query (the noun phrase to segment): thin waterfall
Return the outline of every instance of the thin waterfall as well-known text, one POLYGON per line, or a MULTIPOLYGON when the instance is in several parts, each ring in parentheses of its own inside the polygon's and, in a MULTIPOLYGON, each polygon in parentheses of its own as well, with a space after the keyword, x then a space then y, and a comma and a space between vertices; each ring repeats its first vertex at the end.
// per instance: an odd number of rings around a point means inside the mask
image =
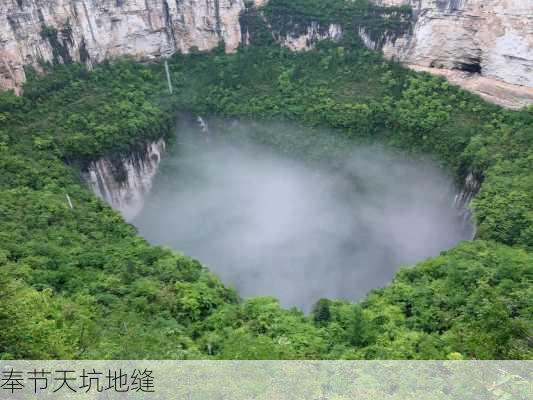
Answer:
POLYGON ((197 120, 202 132, 204 133, 206 142, 209 143, 210 141, 210 134, 208 124, 206 120, 200 116, 199 117, 198 115, 197 120))
POLYGON ((462 190, 456 194, 454 201, 455 206, 459 212, 459 216, 462 220, 463 225, 465 229, 472 228, 472 239, 474 239, 476 235, 476 227, 474 221, 472 221, 472 212, 469 207, 470 204, 481 188, 481 179, 471 172, 466 177, 462 190))

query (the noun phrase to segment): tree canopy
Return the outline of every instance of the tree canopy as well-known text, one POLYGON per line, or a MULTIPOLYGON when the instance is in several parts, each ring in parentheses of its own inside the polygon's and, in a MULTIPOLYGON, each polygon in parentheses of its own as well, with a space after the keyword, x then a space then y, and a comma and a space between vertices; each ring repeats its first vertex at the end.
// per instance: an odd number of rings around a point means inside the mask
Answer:
MULTIPOLYGON (((31 75, 20 98, 9 92, 0 93, 0 306, 0 356, 5 359, 83 358, 88 359, 186 359, 209 358, 238 359, 448 359, 531 359, 533 246, 533 108, 513 112, 493 106, 437 77, 412 72, 363 48, 358 40, 349 36, 339 43, 323 42, 309 52, 293 53, 268 41, 240 49, 236 54, 223 54, 220 49, 207 53, 176 54, 169 62, 175 94, 168 94, 162 63, 143 64, 126 59, 101 64, 89 73, 81 64, 57 65, 44 76, 31 75), (460 184, 471 172, 484 184, 471 206, 478 231, 476 240, 466 242, 440 256, 401 270, 389 286, 376 290, 357 303, 320 299, 311 315, 284 309, 271 297, 242 300, 198 262, 179 253, 149 244, 114 211, 92 195, 80 180, 80 171, 92 160, 107 154, 125 154, 143 143, 169 134, 178 110, 241 118, 294 120, 305 126, 328 126, 332 133, 324 142, 313 139, 296 141, 285 131, 274 137, 258 136, 254 139, 296 157, 335 159, 335 152, 361 142, 379 142, 412 154, 431 154, 452 172, 460 184), (71 197, 74 208, 67 206, 66 193, 71 197)), ((266 17, 278 15, 276 7, 298 7, 309 2, 271 1, 266 17)))

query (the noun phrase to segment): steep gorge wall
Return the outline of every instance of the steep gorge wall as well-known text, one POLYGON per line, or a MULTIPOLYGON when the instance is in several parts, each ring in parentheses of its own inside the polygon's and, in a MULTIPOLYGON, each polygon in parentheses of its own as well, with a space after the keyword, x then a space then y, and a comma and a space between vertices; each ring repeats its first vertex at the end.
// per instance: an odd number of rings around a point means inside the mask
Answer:
POLYGON ((142 210, 146 196, 150 191, 165 148, 165 142, 163 138, 155 142, 145 144, 139 151, 117 158, 104 157, 92 162, 83 174, 83 178, 94 194, 104 200, 116 210, 120 212, 127 221, 133 220, 138 214, 142 210))
MULTIPOLYGON (((170 55, 177 51, 187 52, 193 47, 203 50, 211 49, 224 42, 227 51, 234 51, 241 41, 239 15, 245 7, 244 0, 0 0, 0 88, 17 88, 25 79, 24 66, 32 66, 38 70, 43 63, 64 62, 74 60, 90 65, 117 56, 128 55, 140 58, 152 58, 170 55)), ((257 0, 258 5, 264 1, 257 0)))
POLYGON ((463 70, 469 72, 479 72, 488 77, 494 77, 510 84, 533 86, 533 1, 529 0, 373 0, 384 5, 403 3, 411 5, 414 11, 415 24, 412 34, 393 43, 388 43, 383 49, 385 54, 404 62, 429 67, 463 70))
MULTIPOLYGON (((394 59, 414 69, 444 76, 453 83, 482 96, 488 101, 512 108, 520 108, 533 103, 533 0, 371 0, 376 6, 387 7, 410 6, 412 10, 410 18, 411 28, 392 35, 377 38, 362 24, 341 27, 335 24, 321 26, 311 22, 306 33, 294 32, 279 37, 280 42, 294 50, 309 49, 319 38, 338 39, 343 35, 343 29, 353 29, 369 49, 382 51, 387 58, 394 59)), ((384 14, 385 19, 390 17, 384 14)))
MULTIPOLYGON (((203 50, 211 49, 224 42, 227 51, 235 50, 247 33, 241 34, 240 15, 250 4, 263 5, 267 0, 0 0, 0 88, 19 88, 25 77, 24 66, 34 66, 38 71, 43 63, 78 61, 91 65, 113 57, 129 55, 139 58, 156 58, 170 55, 177 51, 187 52, 193 47, 203 50)), ((370 0, 380 6, 395 6, 408 5, 412 7, 412 29, 400 36, 376 42, 361 28, 358 33, 368 47, 383 51, 386 56, 398 60, 415 69, 442 75, 454 83, 478 94, 490 101, 508 107, 517 108, 533 103, 533 0, 370 0)), ((306 34, 289 35, 278 39, 294 50, 306 49, 317 40, 326 38, 337 39, 342 36, 342 28, 336 24, 322 27, 315 24, 310 26, 306 34)))
POLYGON ((445 76, 451 81, 482 96, 487 100, 508 107, 517 108, 533 103, 533 0, 371 0, 376 4, 385 6, 398 5, 410 5, 413 10, 413 29, 411 33, 391 42, 387 42, 382 48, 385 55, 417 69, 445 76))

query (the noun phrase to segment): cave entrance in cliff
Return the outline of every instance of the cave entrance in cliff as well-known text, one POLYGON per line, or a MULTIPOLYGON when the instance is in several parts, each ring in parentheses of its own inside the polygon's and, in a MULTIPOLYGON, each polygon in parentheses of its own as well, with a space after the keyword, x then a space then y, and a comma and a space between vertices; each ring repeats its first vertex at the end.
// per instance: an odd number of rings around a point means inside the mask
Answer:
POLYGON ((468 72, 470 73, 481 74, 482 70, 481 62, 477 61, 478 62, 464 63, 459 64, 458 68, 462 71, 468 72))
POLYGON ((175 144, 167 150, 143 210, 132 222, 149 242, 168 246, 200 260, 228 284, 235 285, 242 296, 270 295, 279 298, 284 306, 297 306, 308 311, 317 300, 324 297, 356 300, 375 288, 386 285, 400 266, 416 263, 472 237, 472 227, 453 203, 457 189, 448 175, 429 160, 414 160, 378 146, 357 146, 330 132, 278 122, 267 123, 214 119, 199 119, 195 117, 182 120, 177 128, 175 144))

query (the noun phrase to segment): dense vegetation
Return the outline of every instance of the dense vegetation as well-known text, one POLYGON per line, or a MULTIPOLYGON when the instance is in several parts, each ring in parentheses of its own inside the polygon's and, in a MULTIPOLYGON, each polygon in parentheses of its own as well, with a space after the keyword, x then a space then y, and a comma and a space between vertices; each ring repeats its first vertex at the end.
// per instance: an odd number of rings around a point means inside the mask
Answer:
MULTIPOLYGON (((268 42, 242 49, 236 54, 226 55, 218 49, 206 54, 175 55, 169 62, 176 93, 168 95, 162 64, 143 65, 127 60, 102 65, 90 74, 80 65, 58 66, 44 77, 32 77, 24 87, 24 97, 0 93, 0 307, 0 353, 2 358, 261 358, 478 358, 531 358, 533 247, 533 110, 510 111, 489 105, 435 77, 411 72, 362 48, 358 40, 349 36, 341 43, 324 43, 308 53, 292 53, 268 42), (430 153, 447 166, 461 183, 469 172, 484 182, 473 206, 479 237, 418 265, 401 271, 390 286, 374 291, 357 304, 321 299, 309 317, 295 309, 283 310, 273 298, 240 299, 197 262, 167 249, 150 246, 114 211, 90 194, 79 181, 79 169, 100 155, 133 151, 138 144, 169 133, 177 108, 238 118, 284 119, 335 128, 327 141, 297 139, 282 131, 279 136, 254 138, 289 154, 310 159, 334 158, 335 150, 362 141, 377 141, 413 153, 430 153), (66 194, 73 200, 73 210, 67 205, 66 194)), ((271 1, 271 6, 287 6, 288 1, 271 1)), ((291 2, 305 8, 307 2, 291 2)))
POLYGON ((278 40, 288 36, 296 36, 307 33, 309 28, 313 26, 322 34, 326 33, 331 23, 342 28, 345 36, 353 36, 356 31, 363 30, 370 40, 378 46, 382 44, 387 40, 394 40, 411 29, 410 18, 413 10, 408 6, 399 6, 385 7, 379 6, 367 0, 331 0, 327 1, 315 0, 276 0, 267 3, 258 14, 252 7, 243 16, 243 30, 249 33, 253 43, 262 45, 270 43, 268 36, 273 36, 278 40), (267 21, 269 35, 266 35, 261 23, 254 23, 257 16, 261 20, 267 21))

